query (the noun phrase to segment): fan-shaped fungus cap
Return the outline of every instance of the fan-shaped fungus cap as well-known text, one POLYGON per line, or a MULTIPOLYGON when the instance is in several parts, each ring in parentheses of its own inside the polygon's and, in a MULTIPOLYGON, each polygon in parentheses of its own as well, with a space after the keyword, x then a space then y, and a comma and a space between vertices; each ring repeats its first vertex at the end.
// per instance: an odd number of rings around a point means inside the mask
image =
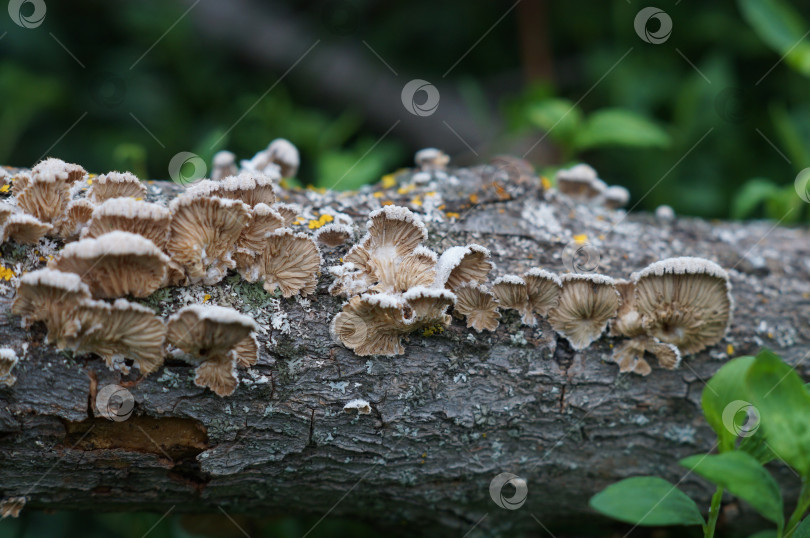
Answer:
POLYGON ((238 171, 237 167, 235 154, 229 151, 218 151, 213 157, 212 162, 212 168, 211 179, 217 181, 229 176, 236 175, 238 171))
POLYGON ((644 353, 648 352, 656 356, 659 363, 663 368, 671 370, 677 368, 681 360, 680 352, 675 345, 663 343, 654 338, 644 336, 640 336, 619 343, 614 349, 611 359, 620 366, 620 372, 633 372, 645 376, 652 372, 649 364, 644 358, 644 353))
POLYGON ((730 324, 733 305, 730 293, 731 287, 727 272, 718 265, 708 260, 691 257, 681 257, 663 260, 652 264, 640 272, 632 275, 636 288, 636 307, 642 318, 642 325, 648 334, 666 343, 675 344, 684 355, 694 353, 720 341, 726 333, 730 324))
POLYGON ((403 305, 398 296, 382 293, 380 294, 365 294, 353 297, 335 317, 331 325, 332 335, 359 356, 377 355, 392 356, 404 353, 400 339, 401 335, 409 331, 408 323, 404 319, 403 305))
POLYGON ((237 349, 257 327, 251 318, 238 312, 234 309, 210 305, 192 305, 183 308, 169 318, 167 340, 171 344, 192 356, 193 363, 199 364, 196 370, 195 385, 209 388, 222 397, 232 394, 239 382, 236 375, 237 349))
POLYGON ((0 243, 12 240, 20 244, 35 244, 52 229, 51 225, 43 222, 30 215, 22 213, 17 213, 7 217, 3 225, 0 243))
POLYGON ((12 313, 22 317, 22 327, 28 327, 36 321, 44 321, 47 328, 49 341, 57 341, 66 327, 72 311, 82 300, 90 299, 91 295, 88 287, 78 275, 50 269, 41 269, 22 275, 18 285, 16 295, 11 308, 12 313))
POLYGON ((491 251, 474 243, 466 246, 455 246, 444 251, 438 261, 435 283, 436 287, 444 287, 453 291, 464 282, 484 283, 493 265, 489 260, 491 251))
POLYGON ((359 414, 370 414, 371 410, 371 405, 367 400, 361 399, 353 399, 345 404, 343 408, 344 412, 349 413, 356 412, 359 414))
POLYGON ((250 219, 250 213, 248 207, 240 201, 183 194, 170 204, 171 218, 169 239, 166 249, 174 261, 184 267, 192 283, 202 281, 206 284, 214 284, 224 277, 228 269, 233 268, 236 263, 230 258, 241 234, 250 219))
POLYGON ((94 296, 100 298, 114 298, 130 294, 139 297, 146 297, 159 288, 166 277, 169 258, 158 249, 153 242, 139 235, 120 231, 114 231, 93 239, 85 239, 69 244, 49 263, 49 267, 78 274, 89 287, 94 296))
POLYGON ((78 237, 91 218, 95 207, 93 203, 85 199, 76 199, 68 203, 64 216, 59 221, 57 227, 57 232, 59 236, 67 240, 72 240, 78 237))
POLYGON ((318 229, 314 235, 315 240, 321 244, 330 247, 336 247, 345 243, 351 238, 353 230, 350 225, 335 223, 330 223, 318 229))
POLYGON ((523 279, 526 283, 528 298, 528 305, 532 312, 540 315, 544 317, 548 315, 549 311, 558 304, 562 287, 562 283, 559 277, 555 274, 539 268, 532 268, 523 275, 523 279))
POLYGON ((450 325, 451 317, 446 313, 448 308, 456 302, 456 295, 449 290, 417 286, 404 293, 402 297, 411 312, 410 321, 413 325, 412 330, 439 324, 450 325))
POLYGON ((618 209, 624 207, 629 202, 630 194, 626 188, 621 186, 610 186, 603 192, 604 204, 605 206, 612 209, 618 209))
POLYGON ((80 353, 94 353, 103 358, 111 369, 115 366, 117 358, 133 359, 143 376, 157 370, 163 362, 165 341, 167 332, 165 323, 149 308, 120 298, 111 304, 103 301, 82 300, 72 312, 73 330, 67 332, 58 344, 60 348, 68 348, 80 353))
POLYGON ((271 162, 276 164, 280 169, 281 177, 286 178, 291 178, 296 176, 300 163, 300 158, 298 150, 292 143, 285 139, 280 138, 272 141, 269 145, 266 151, 271 162))
POLYGON ((523 323, 532 326, 536 325, 536 319, 529 305, 529 299, 527 285, 523 278, 513 275, 506 275, 495 280, 492 286, 492 291, 501 308, 505 308, 517 310, 521 314, 523 323))
POLYGON ((267 235, 283 227, 284 227, 284 219, 280 214, 268 205, 263 203, 258 203, 251 211, 251 218, 247 225, 242 231, 237 244, 237 249, 244 249, 249 251, 260 252, 265 248, 267 235))
POLYGON ((240 200, 252 207, 260 203, 271 205, 276 201, 275 187, 273 181, 274 178, 266 175, 254 173, 243 173, 236 176, 227 177, 216 183, 217 189, 214 195, 228 199, 240 200))
POLYGON ((632 338, 643 334, 644 330, 641 324, 641 317, 636 308, 635 293, 635 286, 634 282, 621 279, 613 281, 620 297, 620 305, 615 318, 610 321, 610 332, 612 336, 624 336, 632 338))
POLYGON ((562 288, 559 304, 549 312, 549 321, 556 332, 565 337, 576 351, 584 349, 601 335, 610 319, 615 316, 619 305, 619 296, 612 278, 597 274, 580 274, 570 273, 561 276, 562 288))
POLYGON ((2 226, 7 218, 13 214, 17 212, 16 207, 6 203, 0 203, 0 226, 2 226))
POLYGON ((80 180, 85 176, 86 172, 84 168, 77 164, 68 163, 57 158, 48 158, 38 163, 31 171, 32 178, 41 177, 50 177, 56 180, 71 184, 75 183, 80 180))
POLYGON ((485 290, 481 285, 471 282, 460 284, 456 289, 456 302, 454 308, 455 312, 466 317, 467 327, 473 328, 479 333, 484 330, 495 331, 499 324, 500 313, 498 311, 498 303, 492 293, 485 290))
POLYGON ((413 288, 421 286, 429 286, 434 282, 436 274, 437 254, 426 247, 420 245, 414 249, 411 253, 404 257, 397 267, 395 273, 395 282, 394 291, 401 293, 413 288))
MULTIPOLYGON (((44 223, 54 223, 62 217, 70 200, 70 188, 68 183, 54 174, 41 174, 32 176, 25 187, 20 191, 16 198, 18 206, 26 212, 44 223)), ((65 178, 69 174, 65 173, 65 178)))
POLYGON ((17 518, 27 502, 27 498, 24 496, 19 496, 15 497, 11 497, 0 501, 0 519, 4 519, 7 517, 17 518))
POLYGON ((295 204, 277 203, 272 207, 284 218, 284 226, 288 227, 292 225, 298 217, 301 212, 301 208, 295 204))
POLYGON ((439 149, 433 148, 426 148, 418 151, 415 155, 415 162, 418 167, 424 171, 431 170, 445 170, 450 160, 449 156, 439 149))
POLYGON ((161 250, 165 249, 168 239, 170 216, 168 209, 159 205, 136 200, 131 198, 111 198, 95 208, 90 222, 82 237, 96 238, 112 231, 123 231, 137 234, 150 240, 161 250))
POLYGON ((369 214, 368 227, 368 232, 361 243, 373 257, 392 256, 390 255, 404 256, 412 252, 418 245, 426 240, 428 235, 427 230, 418 217, 405 207, 391 205, 383 207, 369 214))
POLYGON ((16 382, 16 377, 10 372, 18 362, 18 357, 12 348, 0 348, 0 384, 11 386, 16 382))
POLYGON ((260 278, 264 280, 264 289, 272 293, 279 287, 285 299, 299 293, 304 296, 314 293, 316 287, 319 268, 322 261, 317 245, 308 235, 301 233, 295 233, 292 229, 283 228, 268 235, 266 239, 266 245, 258 260, 260 278))
POLYGON ((606 185, 602 181, 598 179, 596 171, 588 165, 584 164, 579 164, 567 169, 559 170, 556 175, 557 187, 558 191, 575 199, 586 200, 592 199, 601 194, 605 191, 606 185))
POLYGON ((88 198, 92 200, 97 204, 113 198, 125 197, 138 198, 144 198, 147 193, 146 185, 141 182, 135 175, 129 172, 115 172, 115 171, 99 176, 94 179, 93 183, 88 193, 88 198))
POLYGON ((258 360, 258 356, 259 344, 255 333, 252 333, 237 344, 234 350, 237 365, 247 368, 256 364, 258 360))

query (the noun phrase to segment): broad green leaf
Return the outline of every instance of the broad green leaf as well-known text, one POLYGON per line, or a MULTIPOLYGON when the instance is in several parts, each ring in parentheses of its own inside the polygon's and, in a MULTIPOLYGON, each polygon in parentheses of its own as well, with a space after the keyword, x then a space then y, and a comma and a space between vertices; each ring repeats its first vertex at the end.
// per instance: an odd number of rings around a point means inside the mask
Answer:
POLYGON ((660 127, 643 116, 632 111, 621 109, 603 109, 591 114, 575 138, 574 145, 578 150, 608 146, 647 147, 668 147, 671 142, 670 136, 660 127))
POLYGON ((810 130, 810 119, 804 110, 795 108, 788 110, 784 105, 777 103, 771 103, 768 107, 768 112, 775 129, 778 139, 776 143, 787 155, 797 168, 802 168, 810 166, 810 149, 805 141, 810 130))
POLYGON ((793 533, 792 538, 810 538, 810 517, 807 517, 802 521, 793 533))
POLYGON ((765 464, 778 458, 776 456, 765 441, 764 430, 758 428, 753 435, 743 437, 738 447, 739 450, 749 454, 762 464, 765 464))
POLYGON ((754 361, 754 357, 746 356, 733 359, 722 366, 707 383, 703 391, 701 401, 704 415, 707 421, 717 434, 721 452, 732 450, 736 439, 739 433, 745 434, 743 427, 745 417, 744 408, 740 403, 745 404, 750 400, 744 381, 746 373, 754 361))
POLYGON ((778 485, 770 474, 757 460, 747 453, 739 451, 732 451, 716 455, 697 455, 686 458, 680 461, 681 465, 691 469, 697 474, 705 478, 714 484, 722 487, 737 497, 748 503, 764 517, 775 523, 781 528, 784 523, 783 503, 781 493, 778 485))
POLYGON ((572 102, 565 99, 547 99, 531 104, 528 108, 527 115, 532 124, 546 132, 551 139, 561 141, 569 145, 581 125, 582 121, 582 111, 572 102))
POLYGON ((807 30, 807 26, 801 15, 786 2, 782 0, 739 0, 739 5, 745 19, 763 41, 781 55, 785 55, 785 62, 804 75, 810 75, 810 44, 803 39, 807 30))
POLYGON ((804 383, 792 367, 768 350, 760 352, 746 374, 745 380, 750 392, 751 398, 759 413, 766 440, 777 456, 799 472, 803 476, 810 474, 810 394, 805 387, 804 383))
POLYGON ((736 195, 733 201, 731 212, 734 219, 742 219, 751 215, 759 205, 774 196, 780 191, 779 187, 768 179, 762 178, 755 178, 747 181, 736 195))
POLYGON ((691 499, 669 482, 659 477, 633 477, 613 484, 591 498, 590 506, 600 513, 624 522, 645 526, 680 525, 703 525, 704 521, 696 504, 691 499))

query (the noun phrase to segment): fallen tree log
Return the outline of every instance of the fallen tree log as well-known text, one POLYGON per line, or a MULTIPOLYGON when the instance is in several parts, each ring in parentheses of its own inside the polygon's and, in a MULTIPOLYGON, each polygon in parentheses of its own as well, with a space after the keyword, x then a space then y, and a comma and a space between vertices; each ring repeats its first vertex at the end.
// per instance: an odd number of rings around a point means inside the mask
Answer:
MULTIPOLYGON (((689 358, 674 372, 657 368, 647 377, 621 373, 608 359, 614 340, 606 336, 577 353, 542 320, 535 328, 524 326, 514 311, 506 312, 496 333, 476 333, 458 320, 440 334, 415 333, 405 340, 406 355, 395 357, 359 357, 329 337, 329 324, 343 302, 326 291, 332 279, 324 270, 314 297, 281 300, 232 276, 219 285, 163 290, 143 302, 165 313, 177 302, 207 301, 230 305, 255 317, 262 327, 259 365, 239 374, 243 382, 232 396, 223 399, 193 384, 192 366, 170 360, 147 379, 108 370, 99 358, 66 354, 44 343, 44 328, 22 329, 7 300, 0 303, 0 343, 21 355, 13 387, 0 387, 0 496, 27 498, 26 509, 64 509, 243 512, 362 518, 399 532, 445 533, 531 531, 597 516, 588 509, 588 498, 611 482, 633 475, 657 474, 676 482, 706 508, 713 488, 677 465, 678 458, 713 449, 713 434, 699 411, 703 383, 730 357, 772 348, 808 378, 810 342, 810 232, 766 223, 712 222, 694 219, 667 220, 572 202, 511 166, 451 170, 451 176, 422 186, 406 171, 380 186, 352 193, 288 190, 283 197, 305 207, 304 229, 319 226, 316 215, 327 207, 352 215, 361 226, 368 212, 388 201, 421 211, 431 234, 426 244, 437 251, 475 241, 492 250, 496 276, 538 266, 563 273, 568 262, 564 251, 576 235, 579 244, 587 243, 591 269, 618 278, 669 256, 699 256, 714 260, 730 272, 736 306, 730 332, 722 343, 689 358), (520 510, 499 509, 490 496, 490 481, 504 471, 525 479, 529 494, 520 510), (122 421, 99 417, 96 398, 102 388, 118 384, 134 398, 134 411, 122 421), (353 398, 369 402, 368 414, 343 408, 353 398)), ((2 246, 2 265, 13 270, 39 255, 8 243, 2 246)), ((771 466, 793 500, 798 482, 785 466, 771 466)), ((168 197, 182 187, 156 182, 150 186, 150 198, 168 197)), ((325 251, 325 265, 335 265, 348 247, 325 251)), ((740 524, 747 512, 736 508, 727 512, 727 524, 740 524)), ((3 283, 5 300, 13 297, 13 280, 3 283)))

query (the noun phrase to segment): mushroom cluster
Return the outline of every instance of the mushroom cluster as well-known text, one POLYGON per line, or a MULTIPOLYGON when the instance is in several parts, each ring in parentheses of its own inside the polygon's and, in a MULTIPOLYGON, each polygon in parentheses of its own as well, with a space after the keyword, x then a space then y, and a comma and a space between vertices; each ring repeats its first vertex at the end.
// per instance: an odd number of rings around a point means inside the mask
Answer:
POLYGON ((484 281, 492 266, 487 249, 476 245, 450 248, 439 258, 435 252, 422 245, 428 238, 426 227, 408 208, 391 205, 372 212, 367 223, 367 232, 361 241, 349 250, 341 265, 330 267, 329 271, 335 278, 329 290, 334 295, 342 295, 349 299, 332 323, 331 329, 334 337, 359 355, 396 355, 404 353, 400 337, 417 330, 437 326, 448 326, 451 320, 446 310, 456 303, 455 289, 465 284, 472 285, 484 281))
MULTIPOLYGON (((144 376, 159 369, 167 352, 180 352, 197 366, 197 384, 212 388, 219 396, 230 394, 238 383, 229 362, 231 357, 243 367, 255 364, 258 354, 254 323, 234 310, 210 306, 179 311, 165 323, 153 310, 125 298, 145 298, 166 286, 218 283, 233 269, 249 282, 261 281, 270 294, 278 288, 284 297, 313 294, 322 262, 317 244, 311 236, 295 232, 289 227, 298 216, 298 208, 277 202, 275 182, 281 174, 269 165, 265 168, 276 175, 249 173, 198 182, 166 205, 144 201, 148 187, 132 174, 113 172, 90 178, 81 167, 51 158, 13 177, 13 196, 0 206, 0 222, 3 240, 36 245, 46 233, 64 242, 43 268, 21 275, 11 312, 21 316, 25 328, 40 320, 48 330, 47 340, 59 348, 100 355, 110 367, 128 373, 130 360, 144 376), (205 339, 228 333, 228 337, 201 347, 199 328, 205 328, 205 339), (236 334, 241 335, 237 342, 224 346, 236 334), (195 341, 192 346, 183 331, 191 333, 195 341)), ((276 143, 273 152, 287 159, 293 149, 276 143)))
POLYGON ((609 186, 599 178, 595 169, 586 164, 578 164, 566 169, 560 169, 555 176, 557 191, 578 201, 607 207, 613 209, 623 208, 629 202, 629 191, 623 186, 609 186))

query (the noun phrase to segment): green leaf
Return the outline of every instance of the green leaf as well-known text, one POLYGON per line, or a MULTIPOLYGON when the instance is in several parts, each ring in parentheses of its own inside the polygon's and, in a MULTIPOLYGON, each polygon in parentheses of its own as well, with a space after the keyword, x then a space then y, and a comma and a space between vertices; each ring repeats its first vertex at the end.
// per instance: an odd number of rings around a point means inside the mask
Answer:
POLYGON ((758 428, 753 435, 743 437, 738 447, 738 450, 745 452, 752 456, 763 465, 778 458, 765 441, 764 430, 758 428))
POLYGON ((659 477, 633 477, 613 484, 591 498, 590 506, 600 513, 624 522, 645 526, 680 525, 703 525, 704 521, 696 504, 691 499, 669 482, 659 477))
POLYGON ((548 133, 549 137, 555 140, 570 144, 582 124, 582 112, 574 103, 566 99, 546 99, 529 105, 527 112, 528 118, 533 125, 548 133))
POLYGON ((755 359, 749 355, 731 360, 722 366, 707 383, 702 394, 701 403, 706 420, 713 429, 717 433, 721 452, 732 450, 739 432, 746 433, 742 428, 745 415, 738 411, 745 408, 737 402, 747 403, 750 398, 744 382, 746 373, 753 363, 755 359))
POLYGON ((579 150, 608 146, 645 147, 668 147, 671 142, 670 136, 660 127, 643 116, 631 111, 622 109, 603 109, 591 114, 582 129, 578 132, 574 142, 575 147, 579 150))
POLYGON ((781 55, 785 55, 785 62, 804 75, 810 75, 810 44, 803 39, 807 30, 805 22, 797 11, 792 8, 789 3, 778 0, 739 0, 739 5, 745 19, 763 41, 781 55))
POLYGON ((776 195, 780 190, 778 186, 769 180, 764 178, 755 178, 747 181, 735 197, 732 206, 731 212, 734 219, 742 219, 751 215, 756 208, 762 203, 776 195))
POLYGON ((783 501, 778 485, 768 471, 753 457, 745 452, 737 451, 731 451, 723 454, 713 455, 697 455, 686 458, 680 461, 681 465, 688 468, 716 485, 720 486, 749 504, 764 517, 775 523, 781 528, 784 524, 783 501))
POLYGON ((772 352, 765 350, 758 355, 746 374, 745 379, 753 401, 759 413, 767 442, 778 457, 795 469, 803 476, 810 474, 810 392, 805 388, 805 384, 792 367, 784 362, 772 352))
POLYGON ((810 517, 807 517, 802 521, 793 533, 792 538, 810 538, 810 517))

